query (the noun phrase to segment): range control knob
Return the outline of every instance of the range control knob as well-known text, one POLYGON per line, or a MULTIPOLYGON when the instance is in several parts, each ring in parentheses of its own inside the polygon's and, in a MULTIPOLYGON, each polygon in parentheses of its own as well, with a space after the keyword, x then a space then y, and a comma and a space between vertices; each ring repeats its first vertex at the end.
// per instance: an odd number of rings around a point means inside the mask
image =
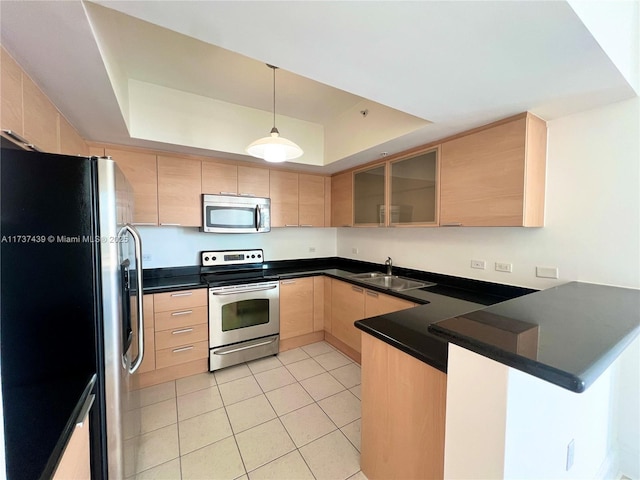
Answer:
POLYGON ((254 253, 252 256, 251 254, 251 258, 255 258, 256 257, 254 253))
POLYGON ((209 260, 209 257, 205 256, 204 260, 207 261, 209 260))
POLYGON ((261 258, 261 254, 258 254, 257 257, 260 258, 261 258))
POLYGON ((212 261, 216 261, 217 259, 218 258, 214 256, 210 259, 212 259, 212 261))

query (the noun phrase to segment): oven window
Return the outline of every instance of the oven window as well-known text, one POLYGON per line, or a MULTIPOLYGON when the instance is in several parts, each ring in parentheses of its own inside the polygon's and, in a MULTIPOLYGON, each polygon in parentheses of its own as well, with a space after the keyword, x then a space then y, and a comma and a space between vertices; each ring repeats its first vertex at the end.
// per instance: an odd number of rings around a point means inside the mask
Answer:
POLYGON ((240 301, 222 306, 222 330, 226 331, 269 323, 269 299, 252 299, 240 301))
POLYGON ((206 210, 207 226, 215 228, 255 228, 255 208, 243 207, 232 207, 226 206, 222 207, 212 206, 207 206, 206 210))

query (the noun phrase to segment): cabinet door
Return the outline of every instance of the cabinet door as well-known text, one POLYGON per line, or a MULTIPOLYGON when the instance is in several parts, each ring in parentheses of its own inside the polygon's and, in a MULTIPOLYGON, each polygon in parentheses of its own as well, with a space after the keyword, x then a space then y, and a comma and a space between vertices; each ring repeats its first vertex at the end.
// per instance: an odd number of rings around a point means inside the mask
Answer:
POLYGON ((520 119, 499 125, 443 143, 441 149, 441 200, 440 225, 457 224, 465 226, 523 226, 525 166, 525 132, 526 118, 520 119))
POLYGON ((324 276, 318 276, 313 278, 313 292, 314 296, 313 303, 313 331, 315 332, 324 330, 325 303, 324 276))
POLYGON ((88 146, 73 127, 63 116, 59 116, 60 128, 60 153, 70 155, 80 155, 85 156, 89 155, 89 148, 88 146))
POLYGON ((325 182, 324 189, 325 196, 324 209, 324 226, 328 227, 332 226, 331 215, 332 210, 331 209, 331 189, 332 191, 331 182, 331 177, 325 177, 324 184, 325 182))
POLYGON ((386 201, 385 190, 385 179, 386 165, 382 164, 368 169, 356 172, 354 174, 353 200, 354 204, 354 225, 385 225, 385 205, 386 201))
POLYGON ((36 146, 46 152, 53 153, 59 153, 58 136, 58 111, 45 95, 27 75, 23 75, 23 107, 24 137, 36 146))
POLYGON ((361 352, 360 341, 360 331, 354 326, 354 322, 364 318, 364 289, 348 283, 336 280, 332 280, 331 285, 331 333, 333 336, 358 352, 361 352))
POLYGON ((381 315, 414 307, 415 303, 388 295, 376 292, 370 290, 366 290, 365 303, 365 318, 381 315))
POLYGON ((131 185, 134 195, 134 208, 133 223, 139 225, 158 225, 158 173, 156 155, 145 153, 115 149, 107 147, 105 150, 105 154, 112 157, 118 166, 123 172, 131 185))
POLYGON ((270 175, 271 218, 271 227, 299 226, 298 213, 298 173, 271 170, 270 175))
POLYGON ((52 480, 87 479, 91 479, 90 436, 89 416, 91 409, 86 412, 86 416, 77 423, 65 448, 59 463, 52 477, 52 480))
POLYGON ((202 225, 201 210, 201 160, 158 156, 158 208, 159 224, 164 225, 174 225, 198 227, 202 225))
POLYGON ((316 175, 298 174, 299 198, 298 204, 299 208, 299 222, 300 226, 306 226, 321 227, 325 226, 324 220, 325 204, 325 182, 324 177, 316 175))
POLYGON ((238 172, 237 193, 240 195, 245 195, 261 197, 270 197, 270 173, 269 169, 256 167, 238 166, 238 172))
POLYGON ((0 76, 1 100, 0 109, 1 117, 0 121, 2 129, 6 129, 14 131, 19 135, 23 135, 22 70, 4 48, 0 47, 0 76))
POLYGON ((202 193, 207 194, 238 194, 238 166, 231 164, 219 163, 208 161, 202 161, 202 193))
POLYGON ((312 277, 286 280, 280 281, 280 339, 286 339, 314 332, 314 283, 312 277))
POLYGON ((390 203, 387 221, 387 225, 436 225, 438 208, 437 201, 438 197, 437 182, 437 150, 433 150, 411 158, 390 162, 390 203))
MULTIPOLYGON (((139 373, 142 373, 155 370, 155 345, 154 312, 153 294, 144 295, 143 311, 144 315, 144 353, 143 360, 138 370, 139 373)), ((135 338, 132 343, 133 345, 135 342, 135 338)))
POLYGON ((331 315, 332 311, 331 307, 332 297, 332 279, 323 275, 324 293, 323 291, 324 297, 323 327, 325 331, 331 334, 332 333, 331 322, 331 315))
POLYGON ((352 172, 347 172, 331 177, 331 226, 336 227, 353 226, 353 177, 352 172))

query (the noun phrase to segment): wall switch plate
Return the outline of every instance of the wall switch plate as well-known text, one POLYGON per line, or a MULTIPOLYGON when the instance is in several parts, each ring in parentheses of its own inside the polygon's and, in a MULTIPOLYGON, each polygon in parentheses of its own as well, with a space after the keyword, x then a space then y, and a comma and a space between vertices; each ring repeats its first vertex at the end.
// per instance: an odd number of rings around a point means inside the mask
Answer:
POLYGON ((151 262, 152 260, 152 255, 148 253, 142 255, 142 261, 145 262, 151 262))
POLYGON ((566 471, 570 470, 574 462, 575 446, 574 439, 572 439, 567 446, 566 457, 566 471))
POLYGON ((352 249, 352 254, 358 254, 359 252, 358 248, 354 247, 352 249))
POLYGON ((316 252, 316 248, 314 247, 309 247, 309 250, 307 250, 311 253, 312 253, 316 252))
POLYGON ((511 273, 512 271, 512 263, 495 262, 495 270, 498 271, 502 272, 511 273))
POLYGON ((482 260, 471 260, 471 268, 478 269, 483 269, 483 271, 486 267, 486 261, 482 260))
POLYGON ((545 278, 550 278, 557 279, 559 278, 558 273, 558 268, 556 267, 545 267, 537 266, 536 269, 536 277, 545 278))

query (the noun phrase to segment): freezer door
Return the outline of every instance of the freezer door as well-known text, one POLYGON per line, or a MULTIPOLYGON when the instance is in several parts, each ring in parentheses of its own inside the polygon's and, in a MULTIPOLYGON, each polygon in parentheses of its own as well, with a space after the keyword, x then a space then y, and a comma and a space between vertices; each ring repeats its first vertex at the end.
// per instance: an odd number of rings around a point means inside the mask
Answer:
POLYGON ((129 224, 132 218, 133 206, 133 195, 128 182, 113 160, 100 158, 97 162, 98 181, 103 320, 102 328, 104 351, 104 368, 103 375, 107 457, 109 478, 119 479, 128 477, 137 473, 135 462, 140 432, 139 410, 135 392, 132 388, 131 373, 136 362, 141 362, 143 353, 141 346, 144 319, 142 315, 142 292, 141 243, 138 234, 129 224))

